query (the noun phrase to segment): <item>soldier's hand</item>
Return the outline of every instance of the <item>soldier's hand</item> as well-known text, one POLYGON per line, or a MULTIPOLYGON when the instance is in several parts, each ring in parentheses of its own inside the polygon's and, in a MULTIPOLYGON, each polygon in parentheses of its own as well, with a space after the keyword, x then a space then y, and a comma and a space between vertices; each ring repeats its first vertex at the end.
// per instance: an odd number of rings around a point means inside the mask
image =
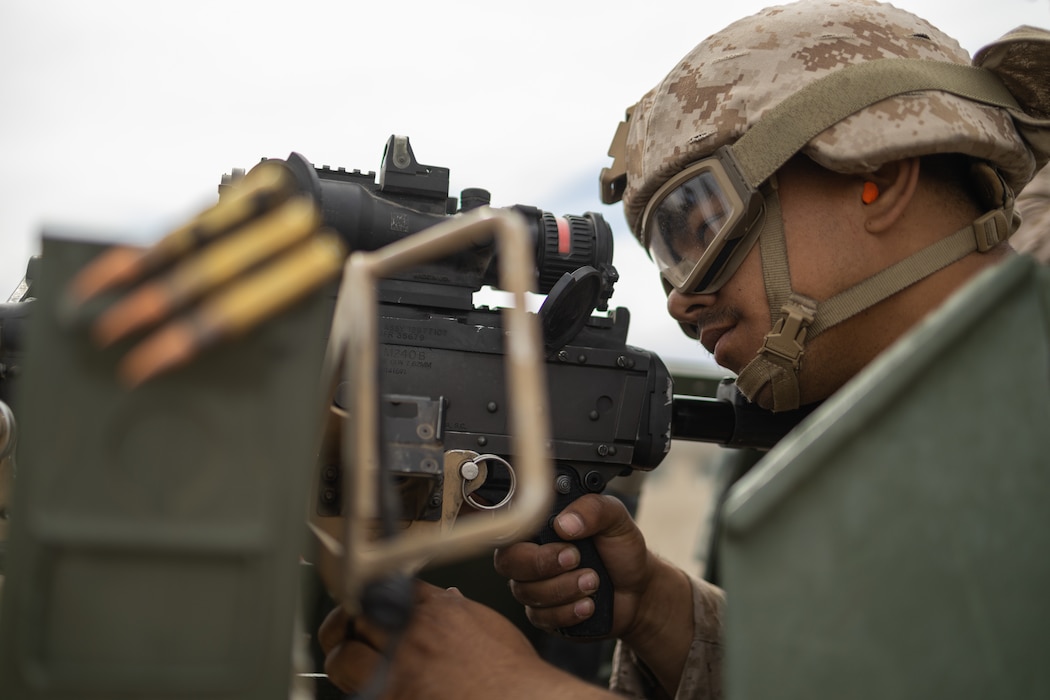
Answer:
POLYGON ((419 581, 416 588, 416 604, 409 627, 400 640, 392 640, 384 633, 362 619, 351 620, 342 608, 337 608, 324 621, 319 632, 319 641, 326 654, 325 670, 330 680, 344 692, 360 692, 375 682, 382 683, 382 698, 415 700, 419 698, 467 700, 471 699, 555 697, 610 697, 544 663, 522 633, 513 624, 490 608, 468 599, 454 589, 446 590, 419 581), (392 666, 383 671, 383 655, 389 652, 391 643, 394 647, 392 666))
MULTIPOLYGON (((594 612, 594 601, 589 597, 598 587, 597 573, 591 568, 579 568, 580 553, 570 541, 540 545, 530 542, 521 542, 497 550, 494 559, 496 571, 509 579, 513 596, 526 607, 527 618, 537 627, 549 631, 570 627, 590 617, 594 612)), ((557 516, 554 525, 559 535, 566 540, 579 540, 591 536, 614 586, 612 636, 623 637, 637 624, 640 607, 653 575, 654 557, 647 549, 643 535, 621 502, 610 496, 588 494, 576 500, 557 516)))

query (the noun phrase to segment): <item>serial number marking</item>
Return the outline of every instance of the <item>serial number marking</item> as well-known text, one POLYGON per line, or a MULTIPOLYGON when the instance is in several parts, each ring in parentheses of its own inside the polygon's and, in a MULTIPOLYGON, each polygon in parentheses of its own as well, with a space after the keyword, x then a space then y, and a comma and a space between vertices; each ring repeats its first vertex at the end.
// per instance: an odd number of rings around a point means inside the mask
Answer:
POLYGON ((427 352, 425 349, 410 347, 400 347, 383 346, 382 351, 384 358, 416 361, 417 360, 422 361, 426 359, 427 352))
POLYGON ((381 347, 382 355, 382 364, 387 374, 404 375, 410 369, 420 369, 427 370, 432 369, 433 364, 427 357, 427 351, 423 349, 410 347, 396 347, 385 346, 381 347))
POLYGON ((434 328, 423 326, 413 326, 391 325, 382 328, 381 333, 382 339, 386 341, 419 342, 425 342, 434 338, 441 338, 448 335, 448 329, 434 328))

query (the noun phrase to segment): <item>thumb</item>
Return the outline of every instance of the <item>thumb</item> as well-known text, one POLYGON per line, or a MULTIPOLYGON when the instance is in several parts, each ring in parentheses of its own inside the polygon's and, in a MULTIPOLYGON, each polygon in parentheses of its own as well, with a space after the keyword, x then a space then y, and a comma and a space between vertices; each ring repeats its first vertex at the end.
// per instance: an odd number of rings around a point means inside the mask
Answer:
POLYGON ((623 503, 614 497, 595 494, 587 494, 574 501, 555 518, 554 527, 559 536, 566 540, 577 540, 599 535, 610 537, 633 532, 634 528, 630 515, 623 503))

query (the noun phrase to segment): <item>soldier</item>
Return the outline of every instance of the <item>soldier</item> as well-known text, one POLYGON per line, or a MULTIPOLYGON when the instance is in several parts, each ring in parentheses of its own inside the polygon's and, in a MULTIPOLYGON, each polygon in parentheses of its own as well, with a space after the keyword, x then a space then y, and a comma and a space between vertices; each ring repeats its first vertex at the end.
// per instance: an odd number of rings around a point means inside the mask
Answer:
MULTIPOLYGON (((610 152, 617 160, 601 177, 604 201, 623 201, 629 225, 661 270, 671 315, 724 366, 737 373, 739 390, 751 400, 775 412, 822 401, 974 278, 1012 255, 1007 239, 1016 228, 1013 200, 1050 153, 1050 90, 1050 33, 1019 28, 971 59, 954 40, 910 13, 869 0, 830 3, 808 0, 748 17, 703 41, 629 111, 610 152)), ((623 506, 610 497, 583 496, 557 517, 556 527, 567 540, 593 536, 616 589, 613 634, 621 639, 611 690, 630 697, 708 698, 721 696, 723 592, 691 577, 652 554, 623 506)), ((612 697, 543 664, 512 625, 455 592, 420 587, 416 620, 397 650, 388 688, 391 697, 612 697)), ((594 571, 578 569, 579 554, 573 545, 520 543, 498 550, 494 562, 535 625, 551 631, 573 625, 593 614, 594 571)), ((331 678, 344 688, 361 688, 376 671, 388 640, 358 621, 353 639, 343 639, 346 621, 338 612, 321 629, 331 678)))

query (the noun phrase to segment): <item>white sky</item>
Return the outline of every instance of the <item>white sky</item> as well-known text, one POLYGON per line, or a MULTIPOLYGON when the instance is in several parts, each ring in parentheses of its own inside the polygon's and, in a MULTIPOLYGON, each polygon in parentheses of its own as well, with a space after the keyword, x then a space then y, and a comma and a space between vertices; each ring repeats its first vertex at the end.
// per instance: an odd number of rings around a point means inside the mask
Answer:
MULTIPOLYGON (((533 0, 529 3, 317 0, 182 0, 178 3, 143 0, 0 0, 0 302, 20 281, 28 255, 38 250, 41 225, 55 223, 111 234, 157 230, 213 201, 220 174, 297 150, 313 163, 377 171, 383 146, 391 133, 408 134, 421 163, 450 167, 453 195, 468 186, 490 189, 495 205, 525 203, 562 213, 602 212, 617 230, 616 264, 622 276, 612 303, 632 308, 632 342, 671 359, 702 359, 707 353, 683 336, 665 313, 656 273, 624 227, 619 207, 606 207, 598 200, 597 173, 609 160, 605 153, 622 113, 705 36, 771 2, 533 0)), ((928 19, 973 51, 1022 23, 1050 27, 1050 0, 900 0, 896 4, 928 19)))

